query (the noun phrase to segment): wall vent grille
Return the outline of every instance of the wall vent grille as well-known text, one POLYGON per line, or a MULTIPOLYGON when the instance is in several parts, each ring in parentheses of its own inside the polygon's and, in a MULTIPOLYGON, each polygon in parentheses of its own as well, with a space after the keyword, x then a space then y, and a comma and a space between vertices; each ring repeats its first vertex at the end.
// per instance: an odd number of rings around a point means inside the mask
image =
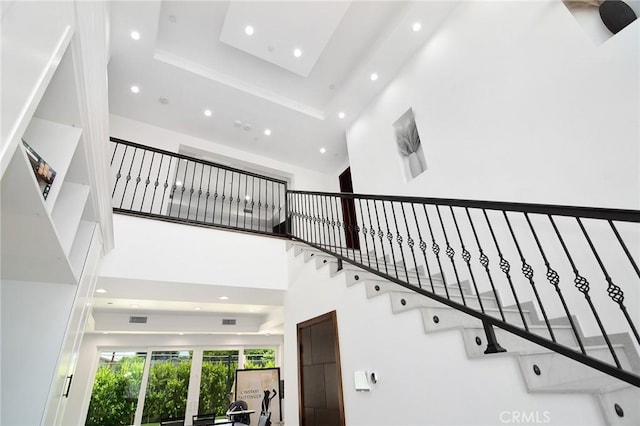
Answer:
POLYGON ((129 321, 129 323, 136 323, 143 324, 147 323, 147 321, 148 317, 144 316, 130 316, 129 321))
POLYGON ((236 319, 222 319, 222 325, 236 325, 236 319))

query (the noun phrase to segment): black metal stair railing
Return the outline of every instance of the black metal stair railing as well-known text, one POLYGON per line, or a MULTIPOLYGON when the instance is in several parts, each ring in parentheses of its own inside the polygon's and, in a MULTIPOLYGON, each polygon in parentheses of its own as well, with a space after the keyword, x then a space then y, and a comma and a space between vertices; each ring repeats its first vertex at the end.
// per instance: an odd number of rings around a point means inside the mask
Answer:
POLYGON ((501 351, 492 328, 498 327, 640 388, 640 370, 621 353, 622 340, 636 353, 640 352, 640 338, 638 331, 640 292, 640 211, 497 202, 296 191, 288 191, 289 230, 291 237, 430 298, 477 318, 483 323, 489 342, 487 353, 501 351), (609 355, 603 358, 601 348, 609 355))
POLYGON ((281 180, 186 156, 111 137, 111 170, 113 183, 112 204, 114 212, 163 220, 206 226, 212 226, 263 234, 284 236, 286 232, 286 200, 287 183, 281 180))

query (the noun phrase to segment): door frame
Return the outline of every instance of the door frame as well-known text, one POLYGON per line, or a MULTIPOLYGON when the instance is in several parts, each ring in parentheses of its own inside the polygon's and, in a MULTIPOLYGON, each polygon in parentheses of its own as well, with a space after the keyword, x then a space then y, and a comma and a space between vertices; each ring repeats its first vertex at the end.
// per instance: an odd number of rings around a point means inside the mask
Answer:
POLYGON ((338 380, 338 391, 339 393, 338 404, 340 420, 340 426, 345 426, 345 418, 343 394, 343 385, 341 363, 340 357, 339 338, 336 309, 332 311, 321 315, 299 323, 296 325, 297 343, 298 385, 298 397, 299 425, 303 426, 304 414, 304 405, 302 363, 300 347, 301 347, 301 329, 329 320, 333 322, 334 338, 334 347, 338 380))

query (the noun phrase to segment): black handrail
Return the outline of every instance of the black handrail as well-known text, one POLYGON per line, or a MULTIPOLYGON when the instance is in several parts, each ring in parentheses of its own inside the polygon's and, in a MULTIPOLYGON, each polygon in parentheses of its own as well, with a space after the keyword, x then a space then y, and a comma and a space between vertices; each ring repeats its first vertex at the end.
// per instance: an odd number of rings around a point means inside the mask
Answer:
POLYGON ((291 237, 353 265, 479 319, 484 324, 489 343, 486 353, 502 351, 491 328, 495 326, 559 353, 640 388, 640 372, 621 355, 627 349, 637 352, 640 344, 637 326, 627 310, 622 284, 635 290, 640 282, 637 260, 627 246, 631 236, 636 239, 639 233, 640 212, 629 210, 451 199, 300 191, 288 191, 291 237), (593 351, 609 351, 609 359, 593 356, 593 351), (621 347, 622 332, 631 338, 624 339, 630 348, 621 347), (348 243, 356 239, 365 252, 348 243), (318 209, 322 204, 333 205, 336 209, 318 209), (519 266, 519 273, 510 264, 515 261, 519 266))
POLYGON ((622 282, 627 289, 640 284, 639 254, 629 249, 630 234, 635 242, 639 237, 640 211, 632 210, 452 199, 288 190, 285 181, 111 137, 113 149, 111 164, 114 186, 112 195, 114 212, 167 221, 294 239, 455 309, 481 320, 489 341, 486 353, 503 352, 492 331, 495 326, 636 386, 640 387, 640 376, 620 353, 621 331, 631 336, 624 341, 640 351, 640 336, 632 315, 628 312, 622 282), (604 360, 591 355, 595 344, 609 351, 610 359, 604 360), (511 262, 518 264, 519 274, 512 270, 511 262))
POLYGON ((213 226, 228 229, 282 237, 286 237, 287 185, 285 181, 223 165, 111 137, 112 148, 111 169, 114 181, 112 196, 113 211, 118 213, 201 226, 213 226))

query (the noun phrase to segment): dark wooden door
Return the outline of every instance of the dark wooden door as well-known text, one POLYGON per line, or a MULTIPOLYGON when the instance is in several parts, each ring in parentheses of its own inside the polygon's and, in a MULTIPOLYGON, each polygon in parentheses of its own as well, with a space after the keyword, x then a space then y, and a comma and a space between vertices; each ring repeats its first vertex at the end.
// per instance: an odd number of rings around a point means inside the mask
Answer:
POLYGON ((343 404, 342 385, 336 312, 334 311, 296 325, 297 326, 299 383, 299 410, 300 426, 345 426, 345 420, 343 404))
MULTIPOLYGON (((357 222, 357 218, 354 199, 350 199, 342 198, 342 212, 344 220, 344 227, 346 247, 352 249, 360 250, 358 234, 356 230, 357 222)), ((340 192, 345 193, 353 193, 353 188, 350 169, 350 166, 339 176, 340 188, 340 192)))

